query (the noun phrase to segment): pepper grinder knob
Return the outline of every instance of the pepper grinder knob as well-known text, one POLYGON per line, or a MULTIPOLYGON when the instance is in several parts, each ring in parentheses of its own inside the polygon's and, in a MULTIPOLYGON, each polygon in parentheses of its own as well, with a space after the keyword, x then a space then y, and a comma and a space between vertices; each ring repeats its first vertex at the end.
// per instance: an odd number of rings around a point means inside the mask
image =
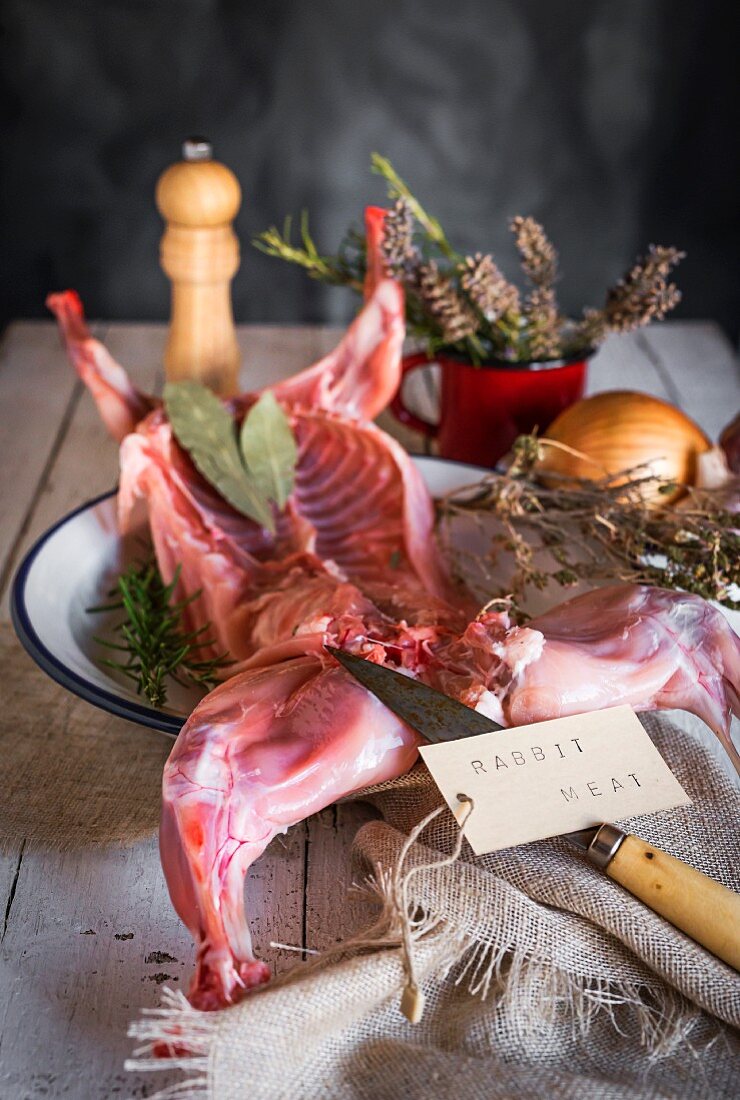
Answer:
POLYGON ((212 146, 204 138, 190 138, 183 144, 183 160, 170 166, 159 178, 156 189, 156 205, 167 226, 160 245, 160 264, 171 281, 171 318, 164 360, 167 379, 172 381, 190 379, 206 384, 225 397, 237 391, 240 356, 233 320, 230 284, 239 267, 239 243, 231 225, 241 205, 241 189, 235 175, 224 165, 212 159, 212 146))

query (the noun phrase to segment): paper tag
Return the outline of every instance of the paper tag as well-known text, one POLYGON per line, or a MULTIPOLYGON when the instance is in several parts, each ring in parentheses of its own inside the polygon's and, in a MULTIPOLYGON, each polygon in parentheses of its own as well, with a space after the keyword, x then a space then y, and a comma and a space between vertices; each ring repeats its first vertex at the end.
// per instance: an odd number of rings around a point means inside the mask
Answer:
POLYGON ((449 807, 456 815, 462 807, 458 795, 467 795, 475 804, 463 831, 476 855, 676 806, 689 804, 690 800, 628 705, 420 747, 420 752, 449 807))

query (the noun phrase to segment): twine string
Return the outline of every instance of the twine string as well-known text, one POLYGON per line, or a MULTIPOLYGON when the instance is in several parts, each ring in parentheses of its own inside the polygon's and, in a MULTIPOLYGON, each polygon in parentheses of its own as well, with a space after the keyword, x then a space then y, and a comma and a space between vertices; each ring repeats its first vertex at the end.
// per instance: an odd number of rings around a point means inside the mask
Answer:
POLYGON ((427 826, 448 808, 444 806, 436 807, 412 829, 401 850, 393 876, 393 894, 395 906, 400 922, 402 962, 405 980, 401 1006, 403 1012, 412 1023, 420 1021, 423 1010, 423 997, 417 980, 413 946, 415 940, 421 934, 414 931, 414 922, 409 910, 409 886, 415 875, 431 870, 438 870, 451 865, 459 859, 464 839, 464 828, 473 811, 475 801, 463 792, 456 796, 463 807, 455 816, 458 826, 455 844, 449 856, 417 865, 405 871, 405 863, 411 849, 427 826))

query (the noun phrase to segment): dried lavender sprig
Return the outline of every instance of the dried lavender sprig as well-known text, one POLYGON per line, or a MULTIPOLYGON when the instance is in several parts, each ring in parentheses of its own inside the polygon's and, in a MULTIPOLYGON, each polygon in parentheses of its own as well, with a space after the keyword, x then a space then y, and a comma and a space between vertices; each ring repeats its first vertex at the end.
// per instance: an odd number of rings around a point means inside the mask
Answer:
POLYGON ((409 204, 405 198, 399 198, 385 217, 382 250, 386 268, 388 274, 403 281, 415 281, 417 269, 421 261, 421 255, 414 242, 414 217, 409 204))
POLYGON ((460 268, 460 279, 462 287, 468 297, 488 323, 494 323, 507 313, 518 312, 520 308, 520 297, 518 289, 505 278, 490 254, 477 253, 473 256, 467 256, 460 268))
POLYGON ((528 356, 535 360, 551 358, 561 353, 563 320, 560 316, 554 288, 558 272, 558 260, 557 253, 542 227, 533 217, 516 216, 510 224, 521 259, 523 269, 533 286, 533 290, 528 296, 523 309, 525 344, 528 356))
POLYGON ((510 228, 514 234, 517 248, 520 254, 523 270, 536 288, 552 288, 558 276, 558 258, 557 253, 541 225, 532 217, 515 216, 510 223, 510 228))
MULTIPOLYGON (((492 356, 514 361, 586 352, 602 342, 609 331, 628 331, 664 315, 677 304, 680 294, 666 276, 684 254, 674 249, 653 247, 609 293, 602 310, 587 309, 578 323, 560 315, 553 288, 557 277, 557 253, 539 223, 531 217, 515 217, 511 224, 522 259, 522 265, 533 289, 522 306, 516 288, 506 281, 490 257, 478 255, 463 257, 451 246, 439 221, 425 210, 386 158, 373 154, 372 169, 385 178, 394 208, 387 217, 388 242, 385 247, 387 268, 406 288, 406 317, 410 333, 426 342, 431 354, 450 344, 477 364, 492 356), (470 309, 476 314, 477 326, 471 330, 470 309)), ((336 256, 321 255, 302 221, 302 247, 291 244, 288 222, 282 234, 273 227, 254 241, 265 252, 305 267, 310 276, 326 283, 343 283, 359 292, 363 290, 366 262, 363 241, 353 238, 341 246, 336 256)))
POLYGON ((443 339, 448 343, 455 344, 475 334, 478 327, 478 316, 468 303, 458 293, 453 281, 441 272, 438 265, 434 260, 420 265, 417 271, 418 277, 418 292, 428 312, 437 322, 443 339))
POLYGON ((609 326, 604 310, 585 309, 581 320, 573 325, 567 336, 567 346, 575 351, 582 349, 594 348, 603 342, 608 334, 609 326))
POLYGON ((561 335, 563 322, 559 314, 554 292, 551 288, 536 287, 528 297, 525 310, 527 346, 529 356, 534 360, 542 360, 554 357, 561 353, 562 345, 561 335))
POLYGON ((626 275, 608 293, 604 311, 607 327, 618 332, 631 331, 648 323, 652 320, 661 320, 680 302, 681 296, 676 284, 666 282, 672 270, 686 255, 675 248, 651 245, 646 256, 640 258, 626 275))

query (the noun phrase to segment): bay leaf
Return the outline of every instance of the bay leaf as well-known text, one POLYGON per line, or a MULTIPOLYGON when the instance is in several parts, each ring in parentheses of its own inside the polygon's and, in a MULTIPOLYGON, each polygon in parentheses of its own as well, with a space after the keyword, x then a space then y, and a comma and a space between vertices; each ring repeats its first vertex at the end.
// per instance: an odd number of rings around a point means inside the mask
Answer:
POLYGON ((164 406, 176 439, 189 454, 197 469, 236 510, 274 533, 275 527, 273 514, 266 495, 261 493, 256 482, 245 468, 240 452, 233 419, 220 400, 206 387, 196 382, 167 382, 164 389, 164 406))
POLYGON ((240 437, 241 452, 252 480, 264 497, 275 502, 280 510, 284 508, 293 489, 297 456, 297 447, 288 418, 271 391, 265 391, 248 413, 243 422, 240 437))

